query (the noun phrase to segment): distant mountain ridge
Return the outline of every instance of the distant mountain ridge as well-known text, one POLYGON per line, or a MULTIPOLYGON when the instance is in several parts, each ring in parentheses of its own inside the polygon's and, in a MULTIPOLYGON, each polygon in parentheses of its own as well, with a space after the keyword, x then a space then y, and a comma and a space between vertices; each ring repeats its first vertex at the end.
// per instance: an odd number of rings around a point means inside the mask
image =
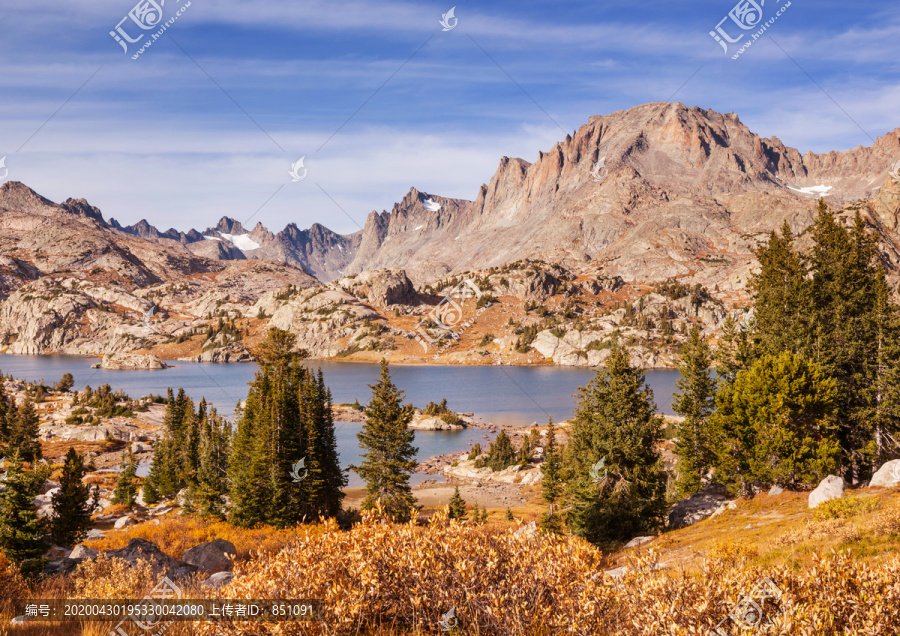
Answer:
MULTIPOLYGON (((881 137, 872 146, 822 154, 802 153, 774 138, 763 138, 749 130, 734 113, 723 114, 677 103, 656 102, 593 118, 532 162, 504 156, 490 181, 480 186, 473 200, 448 198, 411 189, 390 211, 371 211, 362 230, 342 236, 317 223, 305 231, 292 223, 275 234, 259 223, 250 231, 233 218, 223 217, 213 229, 161 232, 145 221, 125 227, 110 219, 110 227, 146 239, 177 241, 196 254, 219 259, 270 259, 301 266, 323 281, 375 269, 402 267, 416 283, 430 282, 457 271, 497 266, 527 257, 571 263, 603 263, 612 274, 636 281, 681 277, 738 288, 745 282, 755 243, 786 220, 799 232, 811 223, 818 195, 837 207, 859 200, 871 200, 869 219, 886 236, 896 230, 898 213, 890 194, 889 169, 900 157, 900 128, 881 137)), ((102 215, 83 201, 68 201, 72 213, 102 215)), ((898 260, 892 247, 888 259, 898 260)))

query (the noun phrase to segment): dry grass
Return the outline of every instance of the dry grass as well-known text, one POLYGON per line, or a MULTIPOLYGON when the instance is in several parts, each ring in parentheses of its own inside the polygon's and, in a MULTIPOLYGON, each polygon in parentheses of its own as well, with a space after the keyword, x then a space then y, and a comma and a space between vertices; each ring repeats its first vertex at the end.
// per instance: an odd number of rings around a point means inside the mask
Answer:
POLYGON ((162 518, 159 525, 147 523, 136 525, 121 531, 111 532, 104 538, 86 541, 84 545, 97 550, 124 548, 132 538, 140 538, 152 542, 167 554, 180 559, 185 550, 216 538, 228 540, 236 546, 238 559, 247 557, 253 552, 261 552, 268 553, 280 550, 292 539, 321 531, 321 527, 316 525, 285 529, 262 525, 255 528, 240 528, 221 521, 184 516, 180 517, 162 518))

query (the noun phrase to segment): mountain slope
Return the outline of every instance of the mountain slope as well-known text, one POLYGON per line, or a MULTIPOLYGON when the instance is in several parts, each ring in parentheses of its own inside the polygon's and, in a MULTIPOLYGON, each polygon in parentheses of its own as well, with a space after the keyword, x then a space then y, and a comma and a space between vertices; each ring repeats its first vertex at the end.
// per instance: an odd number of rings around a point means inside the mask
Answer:
POLYGON ((816 155, 785 147, 777 138, 765 139, 752 132, 735 116, 675 103, 651 103, 592 119, 533 163, 504 157, 490 182, 482 186, 472 202, 434 198, 443 204, 439 212, 420 211, 422 196, 414 188, 390 213, 368 216, 361 249, 346 271, 352 273, 388 265, 407 268, 415 281, 427 282, 446 272, 494 266, 532 256, 571 262, 599 261, 626 280, 656 281, 675 276, 737 288, 745 281, 755 243, 786 220, 799 232, 812 222, 817 192, 825 192, 828 203, 839 205, 875 194, 888 180, 888 169, 900 156, 900 129, 888 134, 870 147, 816 155))

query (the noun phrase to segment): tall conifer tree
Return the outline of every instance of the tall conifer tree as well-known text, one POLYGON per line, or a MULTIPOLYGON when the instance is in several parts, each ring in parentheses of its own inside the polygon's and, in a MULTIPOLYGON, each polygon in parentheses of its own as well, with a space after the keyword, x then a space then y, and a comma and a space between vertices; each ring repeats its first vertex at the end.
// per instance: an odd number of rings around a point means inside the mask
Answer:
POLYGON ((689 495, 699 491, 703 474, 715 463, 715 437, 710 426, 710 418, 715 406, 716 383, 711 374, 711 352, 698 327, 693 325, 689 338, 681 352, 680 377, 676 384, 679 392, 675 394, 672 406, 673 410, 685 418, 677 427, 677 441, 675 445, 675 452, 679 459, 677 488, 680 495, 689 495))
POLYGON ((46 525, 32 505, 32 500, 39 494, 44 483, 48 476, 48 471, 41 466, 29 471, 25 470, 17 449, 10 458, 6 459, 6 474, 0 485, 0 548, 10 560, 18 565, 23 573, 36 574, 42 570, 43 566, 42 556, 48 547, 46 525))
POLYGON ((597 544, 626 539, 658 527, 662 522, 665 509, 666 477, 656 445, 660 439, 661 418, 655 414, 652 390, 646 386, 644 372, 631 366, 625 350, 617 340, 605 364, 587 386, 579 389, 579 402, 573 419, 571 440, 567 447, 564 473, 574 509, 566 518, 573 533, 597 544), (591 476, 591 469, 602 460, 607 472, 606 478, 597 483, 591 476))
POLYGON ((415 458, 418 449, 412 446, 415 432, 407 428, 413 417, 413 406, 402 404, 404 393, 392 383, 387 362, 384 358, 381 362, 379 381, 374 385, 369 385, 373 392, 371 400, 365 409, 366 423, 357 435, 362 449, 362 464, 350 467, 366 481, 367 496, 363 503, 363 509, 372 509, 379 505, 386 514, 397 521, 406 521, 416 509, 415 498, 409 485, 410 474, 418 464, 415 458))
POLYGON ((91 516, 98 507, 99 492, 96 487, 92 491, 90 486, 82 481, 86 472, 83 457, 71 447, 66 455, 59 483, 59 491, 53 495, 51 501, 53 512, 51 523, 51 536, 56 545, 73 546, 84 538, 93 525, 91 516))

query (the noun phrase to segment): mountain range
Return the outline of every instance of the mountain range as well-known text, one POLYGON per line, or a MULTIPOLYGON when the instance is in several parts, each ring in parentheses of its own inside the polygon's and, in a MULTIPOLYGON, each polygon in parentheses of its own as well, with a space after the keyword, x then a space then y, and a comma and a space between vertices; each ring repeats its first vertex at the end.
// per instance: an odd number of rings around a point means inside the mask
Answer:
POLYGON ((836 208, 858 200, 873 200, 872 222, 882 231, 897 229, 897 211, 894 199, 879 194, 900 154, 900 128, 876 140, 872 146, 818 154, 787 147, 777 138, 764 138, 750 131, 734 113, 724 114, 676 103, 652 103, 594 118, 532 162, 504 156, 489 183, 481 185, 472 200, 455 199, 411 189, 390 211, 370 212, 362 231, 342 236, 316 224, 304 231, 292 223, 275 235, 259 223, 250 231, 226 216, 214 228, 160 232, 145 221, 125 228, 111 220, 112 227, 143 238, 177 240, 197 254, 220 259, 258 258, 278 260, 303 267, 325 282, 347 274, 388 267, 405 267, 414 282, 427 283, 457 271, 497 266, 529 256, 569 263, 601 263, 627 280, 656 281, 678 276, 737 287, 745 280, 753 246, 786 220, 799 232, 811 223, 816 201, 820 196, 836 208))

